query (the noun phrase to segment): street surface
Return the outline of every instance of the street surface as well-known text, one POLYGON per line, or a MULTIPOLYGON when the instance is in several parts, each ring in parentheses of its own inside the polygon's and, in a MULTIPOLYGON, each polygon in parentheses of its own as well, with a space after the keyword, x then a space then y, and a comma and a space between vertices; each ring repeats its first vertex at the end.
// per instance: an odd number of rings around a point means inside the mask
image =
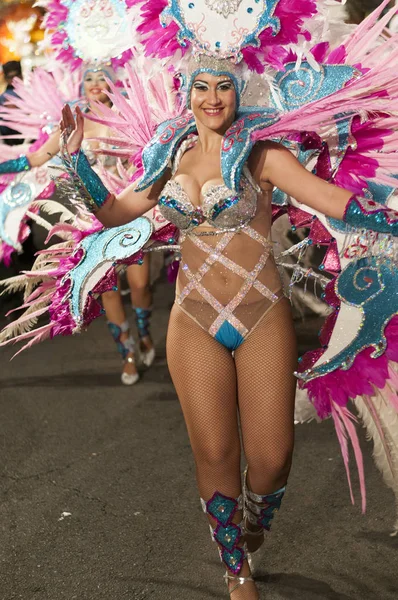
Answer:
MULTIPOLYGON (((210 541, 207 523, 201 511, 194 475, 194 466, 182 416, 167 369, 165 349, 166 326, 173 293, 172 287, 164 283, 157 285, 152 331, 158 354, 154 367, 142 373, 141 382, 129 389, 119 383, 120 363, 103 319, 97 320, 84 335, 58 339, 39 345, 9 362, 13 349, 1 349, 0 400, 0 441, 1 453, 0 482, 0 600, 207 600, 227 598, 215 546, 210 541)), ((397 538, 388 537, 394 518, 393 498, 373 465, 370 444, 364 445, 368 495, 368 514, 361 516, 357 477, 353 475, 357 506, 351 506, 342 459, 331 421, 298 426, 295 458, 286 497, 265 545, 258 572, 262 598, 272 600, 396 600, 398 595, 397 538)), ((302 347, 312 343, 320 322, 298 323, 299 337, 302 347)))

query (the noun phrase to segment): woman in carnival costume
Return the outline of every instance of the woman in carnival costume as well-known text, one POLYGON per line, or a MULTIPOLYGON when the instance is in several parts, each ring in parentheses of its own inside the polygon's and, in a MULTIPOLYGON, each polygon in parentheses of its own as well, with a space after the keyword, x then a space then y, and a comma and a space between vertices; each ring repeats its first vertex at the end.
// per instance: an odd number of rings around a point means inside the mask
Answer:
MULTIPOLYGON (((107 93, 109 89, 108 81, 113 82, 117 80, 114 69, 124 65, 133 56, 129 49, 116 59, 109 59, 109 53, 117 55, 126 46, 126 30, 118 31, 118 20, 113 24, 112 2, 102 8, 108 8, 107 19, 111 19, 107 39, 112 37, 111 33, 118 37, 117 47, 109 42, 100 48, 91 42, 90 35, 85 35, 100 17, 105 17, 102 10, 98 15, 95 11, 62 13, 62 19, 56 32, 52 31, 49 43, 57 53, 58 63, 53 65, 53 76, 41 69, 32 75, 29 85, 19 84, 18 91, 20 96, 16 107, 5 108, 2 113, 5 122, 14 124, 24 137, 36 137, 34 129, 47 133, 57 129, 43 140, 42 134, 39 141, 22 156, 0 163, 0 173, 4 176, 18 172, 30 173, 8 187, 0 197, 1 206, 11 207, 8 196, 16 197, 14 209, 25 208, 19 227, 18 244, 8 245, 3 240, 3 255, 8 258, 7 250, 21 250, 21 241, 30 233, 25 222, 29 216, 34 217, 31 212, 33 199, 49 198, 55 190, 52 182, 49 194, 37 193, 24 181, 35 175, 50 181, 51 171, 44 167, 55 163, 60 146, 59 124, 63 103, 80 104, 88 119, 95 115, 98 104, 112 106, 107 93), (70 32, 77 27, 84 38, 84 48, 81 47, 81 39, 70 39, 70 32), (62 97, 61 92, 70 78, 75 86, 69 86, 68 93, 62 97), (29 191, 22 199, 21 187, 29 191), (37 123, 39 114, 44 123, 37 123), (70 52, 64 52, 66 44, 70 52), (64 70, 60 72, 60 62, 64 70)), ((136 325, 140 341, 140 357, 145 366, 151 366, 155 357, 155 352, 149 331, 152 308, 152 296, 150 286, 150 263, 147 255, 140 266, 133 265, 127 268, 127 275, 136 325)), ((123 359, 122 384, 133 385, 139 378, 135 358, 135 344, 120 293, 119 281, 113 290, 105 291, 102 298, 110 332, 123 359)), ((92 166, 99 172, 105 169, 112 177, 110 184, 120 191, 126 184, 127 175, 123 172, 124 182, 117 175, 116 159, 106 154, 106 144, 100 144, 91 138, 105 138, 110 136, 110 128, 93 120, 85 120, 85 132, 84 149, 92 166), (102 149, 102 158, 95 152, 102 149)), ((45 19, 45 25, 53 30, 59 16, 52 1, 45 19)), ((42 203, 41 208, 56 209, 56 203, 42 203)), ((15 228, 15 224, 7 213, 8 220, 15 228)), ((35 202, 35 209, 40 208, 40 203, 35 202)), ((130 14, 126 5, 126 17, 130 14)), ((128 35, 128 46, 132 40, 128 35)), ((59 212, 64 211, 59 204, 59 212)))
POLYGON ((24 145, 17 148, 0 144, 0 220, 0 259, 6 266, 10 266, 13 253, 22 253, 22 245, 31 233, 28 223, 31 216, 37 213, 37 205, 32 205, 32 201, 48 199, 54 194, 55 185, 50 176, 50 171, 44 164, 56 164, 56 159, 41 149, 51 146, 51 140, 54 136, 59 139, 59 122, 65 102, 71 102, 77 99, 79 94, 79 83, 76 77, 68 71, 67 77, 55 64, 52 73, 40 67, 27 76, 25 83, 20 79, 14 79, 14 88, 17 95, 12 98, 12 105, 6 102, 0 109, 0 123, 5 126, 11 125, 15 131, 12 137, 20 141, 24 141, 24 145), (32 156, 34 166, 29 163, 28 156, 32 156), (43 155, 42 160, 35 160, 43 155))
MULTIPOLYGON (((376 461, 394 492, 398 486, 398 403, 395 238, 398 234, 398 213, 386 203, 394 204, 398 166, 396 120, 398 93, 393 64, 398 54, 395 37, 383 45, 376 43, 386 22, 376 20, 387 1, 335 50, 315 36, 326 20, 313 1, 232 2, 227 1, 143 2, 140 30, 147 54, 165 58, 181 52, 191 56, 185 84, 189 113, 163 123, 142 151, 143 177, 116 197, 95 174, 82 150, 84 119, 79 108, 75 119, 69 106, 64 109, 61 126, 66 142, 62 159, 84 203, 108 229, 75 249, 68 271, 55 285, 56 273, 48 270, 48 286, 57 285, 53 300, 48 301, 52 324, 12 339, 39 341, 45 335, 65 332, 59 322, 86 324, 93 318, 93 295, 78 283, 100 265, 107 280, 116 262, 128 259, 115 253, 130 240, 129 260, 139 260, 150 242, 166 241, 165 227, 157 230, 143 214, 155 206, 180 232, 181 266, 169 325, 167 345, 168 363, 184 415, 194 455, 202 505, 226 570, 225 578, 231 600, 254 600, 260 598, 247 558, 260 547, 283 498, 290 469, 293 446, 296 346, 289 303, 284 295, 273 256, 270 232, 272 219, 287 211, 294 227, 310 226, 310 235, 293 250, 300 256, 307 245, 324 244, 329 248, 317 276, 325 288, 324 298, 334 309, 321 335, 322 348, 303 357, 297 375, 321 417, 333 416, 346 464, 348 460, 347 436, 354 442, 365 506, 362 459, 348 402, 352 398, 378 449, 376 461), (260 72, 269 64, 276 70, 272 82, 272 107, 243 106, 243 91, 250 77, 249 67, 260 72), (115 240, 120 241, 104 262, 96 262, 93 256, 115 240), (241 485, 239 424, 248 467, 241 485)), ((125 144, 134 139, 136 124, 130 111, 124 116, 125 144)), ((92 292, 102 288, 98 275, 92 292)), ((295 276, 303 269, 298 262, 295 276)), ((167 240, 173 245, 176 233, 167 240)))

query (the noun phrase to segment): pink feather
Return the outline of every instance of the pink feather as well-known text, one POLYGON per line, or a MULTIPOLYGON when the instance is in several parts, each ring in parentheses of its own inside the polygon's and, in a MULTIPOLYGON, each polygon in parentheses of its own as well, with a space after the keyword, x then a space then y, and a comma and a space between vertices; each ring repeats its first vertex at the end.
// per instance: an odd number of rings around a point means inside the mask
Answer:
POLYGON ((337 436, 339 441, 346 472, 349 488, 351 501, 354 505, 355 502, 352 486, 350 470, 349 465, 349 456, 347 438, 347 434, 338 412, 333 405, 331 414, 333 419, 337 436))
POLYGON ((360 446, 355 426, 354 426, 353 422, 357 422, 357 420, 353 414, 345 407, 345 408, 336 405, 336 409, 347 432, 353 448, 359 475, 360 487, 362 503, 362 512, 366 513, 366 493, 365 478, 362 452, 360 446))

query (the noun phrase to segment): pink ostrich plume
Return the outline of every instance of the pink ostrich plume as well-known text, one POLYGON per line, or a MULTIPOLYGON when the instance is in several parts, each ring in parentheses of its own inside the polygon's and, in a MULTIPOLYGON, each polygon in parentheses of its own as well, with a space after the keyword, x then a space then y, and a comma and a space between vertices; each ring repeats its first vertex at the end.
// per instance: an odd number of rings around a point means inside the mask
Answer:
MULTIPOLYGON (((305 26, 305 21, 317 13, 316 1, 312 0, 279 0, 273 15, 280 20, 280 31, 274 35, 270 27, 266 27, 258 37, 258 44, 254 47, 247 47, 242 50, 243 57, 249 68, 260 73, 264 72, 264 62, 282 68, 280 57, 283 53, 283 47, 293 43, 297 43, 301 34, 307 41, 312 37, 305 26)), ((165 26, 161 24, 160 19, 161 14, 168 5, 168 0, 132 0, 141 7, 141 23, 137 30, 141 34, 146 55, 161 58, 171 58, 179 51, 184 55, 189 47, 189 40, 185 48, 181 46, 177 38, 180 29, 176 22, 172 21, 165 26)))
POLYGON ((142 0, 132 0, 135 4, 140 5, 141 11, 141 23, 137 30, 141 34, 146 56, 162 58, 168 58, 172 57, 180 50, 184 56, 188 47, 182 48, 177 39, 179 28, 175 22, 171 22, 165 27, 161 26, 160 17, 161 14, 168 4, 168 0, 149 0, 142 2, 142 0))
POLYGON ((359 117, 355 117, 352 124, 351 131, 355 143, 348 148, 336 174, 333 178, 333 183, 359 194, 368 186, 367 182, 372 181, 382 183, 391 174, 391 153, 395 153, 397 140, 395 119, 391 119, 387 115, 378 117, 371 121, 361 122, 359 117), (388 138, 392 137, 392 144, 388 138), (391 128, 387 128, 390 123, 391 128))
POLYGON ((63 107, 66 102, 76 101, 79 96, 79 86, 81 79, 81 72, 72 73, 55 65, 51 73, 42 68, 38 68, 24 80, 15 80, 15 91, 17 95, 11 101, 0 107, 0 123, 18 131, 13 137, 17 139, 42 139, 40 143, 29 150, 34 151, 47 139, 46 134, 50 133, 59 123, 63 107))
POLYGON ((305 24, 306 20, 314 16, 317 12, 316 2, 312 0, 281 0, 278 4, 275 10, 275 16, 279 18, 281 26, 280 32, 274 36, 270 28, 266 28, 259 36, 259 47, 245 47, 242 52, 245 61, 250 69, 260 73, 264 72, 264 63, 269 65, 279 70, 283 68, 280 59, 284 52, 286 47, 299 41, 299 35, 303 36, 308 42, 311 38, 310 32, 306 29, 305 24))
POLYGON ((182 96, 175 90, 172 77, 168 73, 161 69, 158 61, 149 61, 141 68, 125 65, 127 77, 120 88, 108 80, 110 88, 109 96, 112 101, 112 109, 103 104, 96 103, 96 113, 90 113, 86 118, 108 126, 114 134, 111 138, 95 138, 108 146, 96 152, 130 160, 138 169, 141 165, 141 156, 143 148, 150 142, 159 124, 168 119, 172 119, 184 114, 186 108, 182 96))

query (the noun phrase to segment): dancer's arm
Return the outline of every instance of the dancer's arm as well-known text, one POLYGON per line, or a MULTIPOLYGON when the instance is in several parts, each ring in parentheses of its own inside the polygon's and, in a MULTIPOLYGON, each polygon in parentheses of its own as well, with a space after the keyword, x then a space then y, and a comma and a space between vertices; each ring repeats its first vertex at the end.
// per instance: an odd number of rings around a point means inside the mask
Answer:
POLYGON ((367 229, 398 236, 398 212, 385 206, 356 195, 349 191, 329 183, 311 173, 293 156, 289 150, 278 144, 266 142, 255 160, 255 169, 260 177, 260 181, 267 184, 271 183, 299 202, 327 216, 341 220, 356 228, 367 229))
POLYGON ((158 180, 149 188, 141 192, 134 192, 135 184, 130 185, 118 196, 111 194, 106 188, 99 177, 90 166, 84 153, 80 150, 84 135, 84 118, 80 109, 76 107, 76 121, 69 106, 67 104, 63 110, 60 128, 64 135, 69 134, 67 141, 67 148, 72 158, 76 172, 87 191, 90 197, 87 202, 87 207, 96 214, 97 219, 107 227, 112 227, 128 223, 137 218, 156 206, 160 192, 170 175, 168 174, 158 180))
POLYGON ((304 167, 300 163, 289 150, 278 143, 266 142, 260 152, 257 150, 255 158, 257 175, 262 183, 270 183, 301 203, 326 215, 338 219, 342 219, 347 204, 353 193, 327 182, 313 174, 304 167))
POLYGON ((58 130, 53 133, 45 143, 36 151, 27 154, 27 158, 31 167, 39 167, 43 165, 59 153, 60 147, 60 131, 58 130))
POLYGON ((0 174, 19 173, 29 170, 34 167, 39 167, 43 165, 55 155, 59 152, 60 132, 56 131, 51 136, 37 151, 25 154, 13 159, 6 161, 0 163, 0 174))

